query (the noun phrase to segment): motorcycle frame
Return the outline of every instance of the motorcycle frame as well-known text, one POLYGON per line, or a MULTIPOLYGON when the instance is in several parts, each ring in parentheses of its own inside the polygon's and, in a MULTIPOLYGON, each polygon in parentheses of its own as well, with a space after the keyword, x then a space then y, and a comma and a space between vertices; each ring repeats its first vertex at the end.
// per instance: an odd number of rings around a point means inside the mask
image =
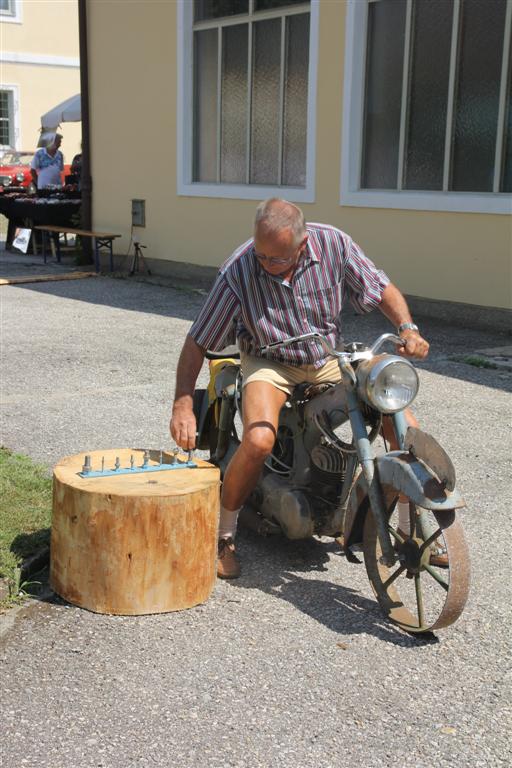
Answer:
MULTIPOLYGON (((294 474, 300 475, 304 465, 304 460, 318 440, 319 432, 323 432, 317 420, 334 405, 344 416, 338 423, 348 420, 352 430, 354 445, 354 453, 349 453, 344 481, 338 506, 340 513, 340 526, 343 531, 347 542, 351 539, 355 521, 366 514, 366 510, 357 505, 357 495, 362 491, 368 499, 371 512, 375 519, 382 554, 381 562, 391 567, 398 559, 388 529, 388 512, 384 501, 381 476, 377 468, 378 461, 374 453, 357 389, 357 381, 354 370, 345 360, 338 358, 342 380, 328 391, 308 401, 302 415, 302 444, 294 474), (357 479, 357 462, 361 467, 361 473, 357 479)), ((455 491, 444 502, 431 499, 418 491, 419 474, 433 466, 438 476, 450 476, 453 470, 445 465, 449 460, 435 440, 419 430, 411 430, 418 435, 411 437, 404 410, 390 415, 399 451, 388 452, 384 458, 401 472, 403 490, 421 506, 443 510, 463 505, 463 501, 455 491), (422 467, 407 465, 406 470, 400 464, 400 457, 409 456, 408 451, 423 462, 422 467), (411 484, 407 472, 414 475, 415 486, 411 484), (431 460, 436 453, 437 464, 431 460), (440 450, 444 455, 438 455, 440 450)), ((219 430, 216 448, 212 458, 224 471, 238 445, 231 439, 233 422, 241 389, 241 382, 239 365, 230 365, 221 371, 215 381, 215 392, 221 402, 218 423, 219 430)), ((454 480, 448 484, 449 488, 454 486, 454 480)), ((267 465, 268 471, 276 471, 267 465)), ((285 416, 282 423, 288 422, 285 416)))
MULTIPOLYGON (((345 387, 349 416, 356 452, 359 460, 369 499, 371 513, 374 517, 382 553, 381 560, 384 565, 391 566, 396 562, 397 558, 388 529, 385 506, 380 482, 375 470, 375 458, 358 398, 354 378, 346 373, 346 365, 340 359, 339 366, 345 387)), ((397 436, 397 440, 403 444, 403 439, 407 426, 403 411, 393 415, 393 425, 397 436)))
MULTIPOLYGON (((375 518, 382 551, 383 562, 391 566, 396 560, 396 556, 387 527, 386 512, 379 481, 375 471, 375 460, 360 403, 356 390, 356 380, 351 366, 347 366, 346 362, 338 360, 342 380, 338 386, 345 398, 336 404, 347 413, 353 434, 355 450, 362 472, 370 501, 370 508, 375 518)), ((217 394, 221 399, 219 418, 219 436, 213 460, 225 466, 231 457, 229 447, 231 436, 231 428, 236 408, 236 401, 240 391, 240 378, 238 374, 233 382, 233 371, 224 370, 220 373, 216 385, 217 394)), ((356 461, 348 461, 347 471, 341 494, 341 503, 348 498, 357 467, 356 461)), ((393 421, 399 445, 403 447, 407 425, 403 412, 393 415, 393 421)), ((306 422, 310 423, 316 437, 318 429, 313 420, 315 407, 305 414, 306 422)), ((309 441, 305 435, 305 448, 309 441)), ((308 432, 308 423, 303 428, 308 432)))

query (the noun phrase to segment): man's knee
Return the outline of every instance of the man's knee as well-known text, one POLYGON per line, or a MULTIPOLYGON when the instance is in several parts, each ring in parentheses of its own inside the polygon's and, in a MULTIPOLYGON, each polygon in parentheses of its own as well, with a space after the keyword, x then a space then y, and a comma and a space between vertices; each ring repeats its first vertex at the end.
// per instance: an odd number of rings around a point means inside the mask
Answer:
POLYGON ((242 441, 242 445, 247 453, 253 460, 258 461, 265 460, 267 456, 271 453, 274 445, 276 436, 274 427, 269 422, 256 425, 252 425, 248 428, 244 430, 242 441))

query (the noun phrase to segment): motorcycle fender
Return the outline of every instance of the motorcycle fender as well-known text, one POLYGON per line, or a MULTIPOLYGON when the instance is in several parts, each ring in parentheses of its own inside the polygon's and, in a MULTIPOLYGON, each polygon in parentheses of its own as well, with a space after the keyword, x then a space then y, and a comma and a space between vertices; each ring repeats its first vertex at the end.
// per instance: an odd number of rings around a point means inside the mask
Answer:
POLYGON ((456 483, 455 469, 449 457, 435 438, 418 428, 412 427, 408 427, 405 437, 405 448, 418 459, 431 468, 449 491, 453 491, 456 483))
MULTIPOLYGON (((376 458, 376 472, 382 486, 389 486, 404 494, 420 507, 438 512, 448 511, 465 506, 464 500, 456 489, 448 490, 444 482, 440 482, 433 470, 412 454, 399 451, 394 451, 376 458)), ((368 509, 366 483, 362 474, 360 474, 351 492, 345 520, 344 533, 345 548, 361 541, 365 515, 368 509)))
POLYGON ((234 397, 239 366, 236 361, 227 358, 219 360, 212 361, 210 365, 210 381, 206 390, 196 390, 194 399, 198 398, 194 405, 194 412, 196 416, 198 433, 196 439, 196 448, 205 450, 210 447, 209 433, 211 429, 218 426, 219 418, 219 401, 224 392, 230 397, 234 397), (199 393, 203 393, 201 403, 199 393))
POLYGON ((215 372, 212 371, 212 375, 216 397, 221 397, 224 392, 233 397, 235 390, 235 386, 240 366, 239 365, 228 360, 223 360, 221 361, 216 361, 217 364, 215 372))
POLYGON ((203 393, 203 400, 200 408, 196 414, 195 412, 197 423, 196 448, 202 450, 207 450, 209 447, 209 432, 213 425, 215 427, 215 403, 208 404, 208 396, 206 390, 196 390, 196 393, 201 392, 203 393))

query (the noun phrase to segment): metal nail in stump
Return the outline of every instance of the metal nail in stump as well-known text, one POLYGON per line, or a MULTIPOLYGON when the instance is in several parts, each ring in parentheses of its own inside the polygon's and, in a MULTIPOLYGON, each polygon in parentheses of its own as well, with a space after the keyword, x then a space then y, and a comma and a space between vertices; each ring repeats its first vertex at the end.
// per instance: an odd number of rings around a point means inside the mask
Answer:
POLYGON ((91 457, 90 455, 86 455, 84 461, 84 463, 82 467, 82 471, 84 474, 88 474, 91 470, 91 457))
POLYGON ((120 466, 120 461, 119 457, 116 457, 115 464, 115 470, 119 470, 120 466))
POLYGON ((133 453, 130 457, 130 469, 132 469, 133 471, 134 465, 134 458, 133 453))
POLYGON ((144 452, 143 461, 143 465, 142 465, 145 469, 148 465, 148 462, 150 457, 149 452, 150 451, 146 450, 144 452))

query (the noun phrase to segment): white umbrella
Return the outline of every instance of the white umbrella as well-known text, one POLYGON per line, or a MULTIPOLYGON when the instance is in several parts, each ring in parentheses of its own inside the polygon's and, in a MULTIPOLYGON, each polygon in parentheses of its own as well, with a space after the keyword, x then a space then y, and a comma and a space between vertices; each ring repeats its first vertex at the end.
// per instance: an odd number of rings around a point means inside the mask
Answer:
POLYGON ((81 120, 81 98, 79 93, 62 102, 46 113, 41 118, 42 131, 47 132, 55 132, 58 126, 64 122, 76 122, 81 120))

